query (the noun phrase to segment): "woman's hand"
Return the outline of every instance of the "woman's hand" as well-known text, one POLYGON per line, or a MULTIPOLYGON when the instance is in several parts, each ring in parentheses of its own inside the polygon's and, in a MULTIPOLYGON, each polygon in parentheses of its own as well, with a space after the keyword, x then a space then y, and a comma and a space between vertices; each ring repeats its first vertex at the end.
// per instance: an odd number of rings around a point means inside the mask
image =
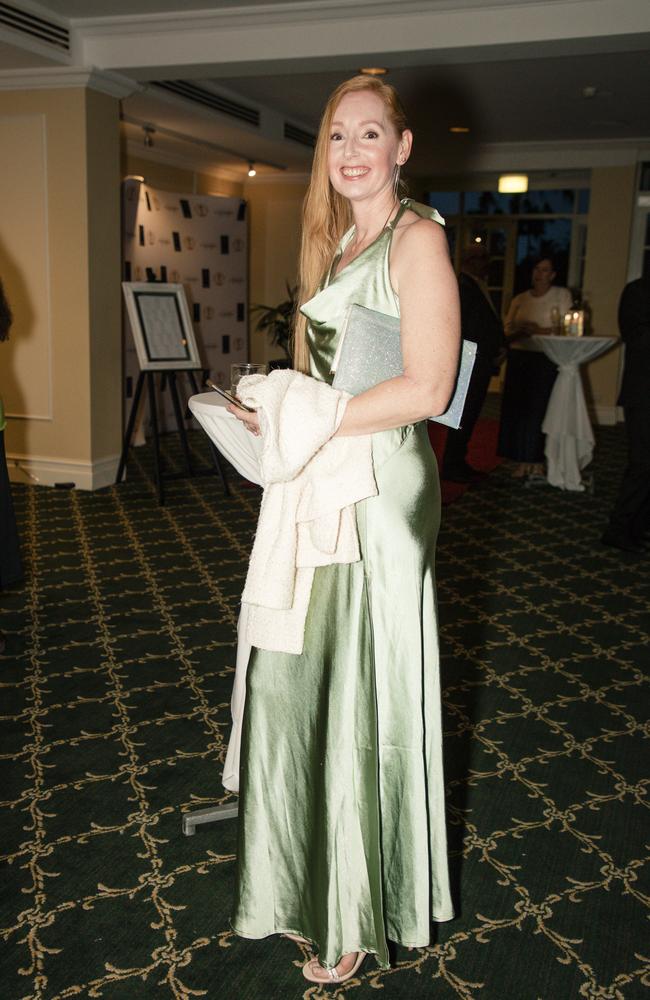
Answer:
POLYGON ((231 413, 244 424, 247 430, 256 436, 260 436, 260 431, 259 418, 257 412, 252 412, 236 406, 232 404, 228 404, 226 408, 231 413))
POLYGON ((506 335, 509 342, 515 342, 527 338, 540 332, 540 327, 535 322, 522 320, 514 323, 511 327, 511 331, 506 335))

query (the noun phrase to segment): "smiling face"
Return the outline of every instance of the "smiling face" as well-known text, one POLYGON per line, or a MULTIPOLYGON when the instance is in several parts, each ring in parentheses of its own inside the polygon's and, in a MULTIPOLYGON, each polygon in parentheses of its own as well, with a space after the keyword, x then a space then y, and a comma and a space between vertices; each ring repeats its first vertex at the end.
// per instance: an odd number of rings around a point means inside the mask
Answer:
POLYGON ((390 119, 387 107, 381 97, 368 90, 347 93, 339 103, 335 111, 329 137, 328 156, 328 172, 330 181, 334 189, 348 199, 355 201, 392 196, 396 164, 404 164, 410 152, 412 138, 410 130, 398 135, 390 119))

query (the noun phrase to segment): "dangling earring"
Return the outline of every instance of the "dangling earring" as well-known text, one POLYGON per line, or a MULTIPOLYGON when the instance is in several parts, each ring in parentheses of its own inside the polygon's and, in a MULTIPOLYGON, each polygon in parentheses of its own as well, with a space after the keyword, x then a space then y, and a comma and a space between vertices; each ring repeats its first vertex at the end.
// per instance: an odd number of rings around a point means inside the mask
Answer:
POLYGON ((394 177, 393 188, 394 186, 394 197, 398 198, 400 179, 401 165, 399 162, 395 164, 394 177))

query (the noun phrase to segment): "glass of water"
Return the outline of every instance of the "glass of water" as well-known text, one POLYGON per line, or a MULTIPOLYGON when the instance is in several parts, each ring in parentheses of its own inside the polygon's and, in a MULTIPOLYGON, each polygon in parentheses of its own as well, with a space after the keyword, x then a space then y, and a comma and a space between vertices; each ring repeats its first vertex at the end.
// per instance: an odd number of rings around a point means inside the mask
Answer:
POLYGON ((231 393, 237 396, 237 387, 239 382, 242 377, 255 374, 261 374, 265 375, 269 372, 266 364, 245 363, 233 363, 231 366, 231 393))

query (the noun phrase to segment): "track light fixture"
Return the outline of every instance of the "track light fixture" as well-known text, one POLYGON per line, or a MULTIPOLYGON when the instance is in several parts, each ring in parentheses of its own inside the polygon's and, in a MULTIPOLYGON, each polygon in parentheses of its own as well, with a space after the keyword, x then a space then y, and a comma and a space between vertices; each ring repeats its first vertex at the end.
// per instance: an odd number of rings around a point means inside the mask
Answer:
POLYGON ((266 159, 252 161, 249 156, 239 151, 190 134, 174 130, 158 123, 154 124, 149 121, 121 113, 121 121, 142 130, 144 145, 148 147, 154 146, 154 137, 163 137, 163 146, 167 146, 166 139, 181 143, 190 143, 205 150, 226 156, 248 166, 248 172, 251 177, 257 175, 256 163, 260 163, 274 171, 283 171, 287 170, 287 165, 266 159))

